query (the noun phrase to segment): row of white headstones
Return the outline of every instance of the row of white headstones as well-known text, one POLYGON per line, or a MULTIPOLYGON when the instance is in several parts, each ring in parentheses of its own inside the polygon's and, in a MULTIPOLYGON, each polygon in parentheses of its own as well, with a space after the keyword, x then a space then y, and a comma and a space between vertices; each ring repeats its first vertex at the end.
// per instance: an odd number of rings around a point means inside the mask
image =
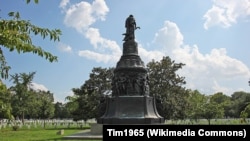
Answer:
MULTIPOLYGON (((76 121, 78 122, 71 120, 26 120, 25 119, 24 124, 19 120, 10 120, 12 121, 4 120, 0 120, 0 130, 6 128, 10 128, 18 124, 19 128, 25 128, 29 129, 32 128, 36 128, 43 127, 45 122, 46 129, 47 128, 59 128, 57 127, 64 128, 78 127, 86 125, 84 121, 76 121)), ((90 120, 86 122, 88 123, 86 124, 95 122, 94 120, 90 120)))

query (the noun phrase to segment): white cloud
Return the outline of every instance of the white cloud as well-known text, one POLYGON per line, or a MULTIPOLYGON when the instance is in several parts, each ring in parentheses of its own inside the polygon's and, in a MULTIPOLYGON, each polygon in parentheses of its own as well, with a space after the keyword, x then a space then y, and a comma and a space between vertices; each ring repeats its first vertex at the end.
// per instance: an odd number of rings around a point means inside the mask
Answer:
POLYGON ((59 7, 65 9, 65 7, 69 4, 70 0, 61 0, 60 5, 59 3, 59 7))
MULTIPOLYGON (((186 45, 183 41, 184 37, 176 24, 170 21, 165 21, 163 27, 155 34, 155 38, 153 40, 153 44, 158 44, 162 50, 146 50, 139 44, 138 48, 139 54, 146 63, 152 60, 152 59, 159 60, 164 56, 170 56, 172 60, 187 64, 179 72, 181 76, 185 76, 187 83, 186 88, 197 89, 208 94, 221 91, 227 94, 236 90, 244 90, 242 86, 248 78, 250 74, 249 68, 241 61, 227 55, 227 52, 225 48, 215 48, 206 54, 202 54, 199 50, 199 45, 186 45)), ((118 61, 122 53, 122 51, 116 42, 102 37, 98 29, 90 26, 98 20, 105 20, 105 16, 109 10, 104 1, 102 0, 95 0, 92 4, 85 2, 81 2, 73 5, 66 9, 65 24, 76 29, 87 39, 88 39, 93 46, 93 50, 80 50, 77 55, 99 62, 109 63, 110 62, 114 63, 118 61)), ((235 2, 231 0, 227 1, 219 0, 214 0, 214 5, 204 16, 206 20, 204 27, 207 29, 212 26, 217 25, 228 27, 233 23, 235 23, 239 17, 243 17, 249 15, 249 1, 241 0, 244 4, 235 2), (224 1, 228 4, 223 5, 224 1), (238 9, 240 6, 241 10, 238 9)))
MULTIPOLYGON (((99 19, 101 20, 105 20, 105 15, 106 17, 107 12, 109 12, 109 9, 106 4, 104 0, 94 0, 92 4, 84 1, 80 2, 76 4, 71 5, 68 9, 65 9, 65 15, 64 22, 67 26, 75 28, 77 31, 82 33, 83 32, 99 19)), ((66 5, 64 3, 60 5, 66 5)))
POLYGON ((69 101, 66 99, 66 97, 71 96, 75 95, 74 94, 73 91, 65 91, 67 92, 62 92, 61 91, 60 96, 58 96, 54 95, 54 99, 56 99, 54 101, 63 103, 63 104, 69 101))
POLYGON ((212 26, 219 25, 226 28, 227 27, 231 26, 231 24, 225 16, 224 14, 225 10, 220 8, 216 6, 213 6, 212 8, 208 10, 206 14, 205 13, 204 17, 206 20, 206 22, 204 24, 204 28, 207 29, 212 26))
POLYGON ((187 87, 193 89, 198 89, 202 92, 210 94, 221 91, 227 94, 231 94, 235 91, 241 89, 244 85, 245 82, 248 78, 250 74, 249 68, 242 62, 234 58, 232 58, 226 54, 226 49, 222 48, 217 49, 215 48, 208 54, 204 54, 200 53, 196 45, 192 47, 187 45, 184 47, 173 50, 172 59, 186 64, 180 72, 182 76, 186 76, 187 87))
POLYGON ((244 18, 250 15, 250 1, 248 0, 213 0, 213 4, 212 8, 207 11, 204 16, 205 21, 206 20, 204 24, 204 28, 207 29, 213 26, 221 26, 225 28, 229 27, 233 24, 238 22, 236 21, 240 18, 244 18))
POLYGON ((145 64, 146 66, 146 64, 154 59, 156 61, 160 61, 165 54, 163 52, 155 50, 156 51, 152 51, 144 49, 139 43, 138 49, 138 53, 142 60, 145 64))
POLYGON ((215 92, 213 93, 222 92, 228 94, 233 94, 231 93, 235 91, 231 89, 232 88, 220 86, 216 80, 215 79, 213 83, 212 90, 215 92))
POLYGON ((110 10, 109 9, 106 4, 104 0, 95 0, 94 2, 93 0, 92 9, 93 13, 98 19, 105 20, 106 13, 110 10))
POLYGON ((169 21, 165 21, 164 24, 163 28, 160 29, 155 35, 155 37, 154 42, 159 44, 164 47, 165 52, 171 51, 173 49, 182 45, 183 43, 183 35, 181 34, 179 29, 175 23, 169 21))
POLYGON ((109 40, 104 38, 100 36, 99 30, 95 28, 89 28, 86 32, 85 37, 90 40, 90 42, 93 46, 95 50, 96 51, 84 50, 79 51, 78 55, 82 57, 85 57, 89 59, 94 60, 98 62, 105 62, 103 63, 113 62, 111 63, 117 62, 120 57, 122 53, 122 52, 118 44, 114 41, 109 40), (107 52, 108 50, 108 54, 107 52), (98 53, 99 52, 101 53, 98 53))
POLYGON ((118 44, 114 41, 109 40, 104 38, 100 36, 99 30, 95 28, 89 28, 86 33, 85 35, 87 39, 89 39, 91 44, 93 45, 95 49, 104 50, 102 49, 107 49, 111 50, 113 54, 116 54, 121 55, 121 50, 118 44))
POLYGON ((114 60, 112 55, 98 53, 93 51, 87 50, 81 50, 83 51, 79 51, 78 55, 82 57, 84 57, 91 60, 95 60, 97 62, 102 62, 106 63, 111 62, 115 62, 115 60, 114 60))
POLYGON ((43 84, 39 84, 34 82, 32 82, 30 86, 30 88, 34 89, 32 90, 41 91, 48 91, 48 87, 47 89, 43 84))
POLYGON ((170 56, 174 61, 186 64, 183 68, 179 73, 186 78, 187 83, 187 87, 193 89, 197 89, 203 92, 208 93, 213 93, 221 90, 226 93, 231 94, 232 91, 237 89, 237 90, 242 88, 242 84, 247 80, 250 74, 249 68, 242 62, 232 57, 228 56, 225 48, 216 48, 212 49, 210 53, 206 54, 202 54, 199 50, 199 48, 196 44, 192 46, 183 44, 182 35, 180 31, 177 26, 169 21, 167 21, 161 29, 156 34, 155 40, 160 44, 162 44, 162 48, 167 48, 169 52, 166 52, 166 55, 170 56), (166 39, 169 38, 173 40, 171 44, 165 45, 167 41, 163 40, 157 40, 159 39, 166 39), (169 29, 172 28, 172 30, 163 30, 165 29, 169 29), (171 45, 173 47, 167 47, 171 45))
POLYGON ((91 15, 91 5, 89 3, 85 2, 80 2, 80 3, 73 5, 68 9, 67 9, 65 17, 64 22, 66 25, 74 28, 78 31, 81 32, 87 28, 97 20, 91 15))
POLYGON ((60 42, 57 47, 60 51, 65 52, 71 53, 72 51, 72 50, 71 46, 65 44, 60 42))
MULTIPOLYGON (((97 20, 101 20, 101 21, 105 20, 105 17, 109 9, 106 4, 104 0, 95 0, 91 3, 93 4, 83 1, 78 3, 70 6, 68 9, 65 9, 65 18, 64 20, 65 24, 76 29, 79 32, 87 39, 88 39, 93 46, 94 51, 88 50, 80 50, 78 53, 79 56, 84 57, 88 59, 94 60, 98 62, 102 62, 106 63, 110 62, 114 62, 118 60, 121 54, 121 50, 117 43, 114 41, 112 41, 102 37, 99 32, 99 29, 91 27, 97 20), (109 51, 108 56, 106 53, 107 49, 109 51)), ((63 5, 67 5, 65 4, 60 4, 63 5)))

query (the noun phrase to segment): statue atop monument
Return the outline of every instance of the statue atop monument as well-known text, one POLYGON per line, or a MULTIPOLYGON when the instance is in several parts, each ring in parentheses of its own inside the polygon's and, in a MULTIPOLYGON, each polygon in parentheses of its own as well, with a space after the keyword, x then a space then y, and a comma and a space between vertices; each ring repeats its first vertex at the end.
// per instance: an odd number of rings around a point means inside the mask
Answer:
POLYGON ((135 38, 134 32, 137 28, 139 29, 141 28, 136 26, 136 21, 133 15, 129 15, 129 18, 128 16, 125 22, 126 33, 122 34, 126 36, 124 37, 123 41, 134 40, 135 38))
POLYGON ((141 28, 136 26, 136 22, 133 15, 129 15, 125 22, 126 31, 123 41, 125 41, 123 44, 123 52, 120 59, 117 63, 116 67, 113 72, 113 76, 111 84, 112 86, 111 90, 112 90, 111 96, 106 98, 104 103, 105 105, 105 111, 101 117, 97 119, 97 123, 102 124, 155 124, 164 123, 164 118, 159 115, 156 108, 156 103, 155 98, 151 96, 149 88, 149 80, 148 71, 140 57, 138 53, 138 45, 135 39, 134 31, 138 28, 141 28))

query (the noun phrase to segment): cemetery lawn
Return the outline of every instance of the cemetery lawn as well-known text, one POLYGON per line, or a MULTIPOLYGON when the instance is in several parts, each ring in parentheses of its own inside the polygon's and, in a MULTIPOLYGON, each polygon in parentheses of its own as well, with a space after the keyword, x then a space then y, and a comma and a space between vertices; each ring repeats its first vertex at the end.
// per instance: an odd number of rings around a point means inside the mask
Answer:
POLYGON ((81 131, 85 129, 76 128, 64 129, 64 134, 62 135, 58 135, 57 133, 60 129, 51 128, 51 129, 36 128, 28 129, 19 129, 16 131, 12 130, 12 128, 8 128, 4 129, 1 129, 0 132, 0 141, 61 141, 64 136, 70 135, 81 131))

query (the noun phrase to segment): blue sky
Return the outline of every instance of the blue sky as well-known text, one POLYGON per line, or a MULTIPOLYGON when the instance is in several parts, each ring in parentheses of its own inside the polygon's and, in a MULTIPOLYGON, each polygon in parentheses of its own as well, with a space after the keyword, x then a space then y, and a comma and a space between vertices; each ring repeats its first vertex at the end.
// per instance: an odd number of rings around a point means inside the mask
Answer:
MULTIPOLYGON (((47 39, 44 40, 38 36, 32 37, 34 44, 43 47, 43 49, 50 52, 58 57, 58 62, 51 63, 43 58, 37 56, 33 54, 21 54, 4 50, 5 57, 11 67, 10 74, 36 72, 32 85, 35 89, 48 90, 53 93, 56 101, 65 102, 65 97, 72 94, 71 88, 78 88, 89 78, 89 74, 94 67, 115 67, 122 53, 123 36, 122 35, 125 31, 125 20, 131 13, 135 17, 137 24, 141 29, 136 31, 136 41, 138 42, 139 54, 145 64, 152 60, 161 60, 163 56, 169 56, 178 63, 182 62, 186 65, 178 73, 186 78, 187 83, 184 87, 192 89, 196 89, 205 94, 212 94, 218 92, 222 92, 229 95, 236 91, 244 91, 249 92, 250 88, 248 84, 250 77, 249 44, 250 46, 250 0, 209 0, 205 1, 197 0, 191 0, 187 1, 179 0, 109 0, 63 0, 41 1, 37 4, 31 3, 27 5, 24 0, 15 1, 13 0, 0 0, 0 17, 3 19, 8 19, 7 13, 11 11, 19 11, 22 19, 29 20, 35 25, 52 29, 58 28, 63 32, 59 42, 54 42, 47 39)), ((3 81, 9 86, 13 84, 8 80, 3 81)))

